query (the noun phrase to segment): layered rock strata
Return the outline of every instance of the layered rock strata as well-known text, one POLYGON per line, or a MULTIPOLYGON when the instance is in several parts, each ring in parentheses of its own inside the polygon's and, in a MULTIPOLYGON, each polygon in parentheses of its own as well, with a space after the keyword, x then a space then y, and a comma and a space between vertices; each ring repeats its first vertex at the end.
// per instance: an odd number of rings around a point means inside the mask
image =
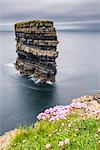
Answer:
POLYGON ((48 81, 55 82, 56 68, 56 63, 55 61, 58 56, 57 47, 58 42, 55 28, 52 21, 46 21, 35 20, 31 21, 23 22, 15 24, 15 34, 17 43, 16 44, 16 51, 18 55, 18 57, 15 65, 17 70, 19 70, 21 74, 26 75, 32 75, 36 78, 39 79, 44 82, 48 81))

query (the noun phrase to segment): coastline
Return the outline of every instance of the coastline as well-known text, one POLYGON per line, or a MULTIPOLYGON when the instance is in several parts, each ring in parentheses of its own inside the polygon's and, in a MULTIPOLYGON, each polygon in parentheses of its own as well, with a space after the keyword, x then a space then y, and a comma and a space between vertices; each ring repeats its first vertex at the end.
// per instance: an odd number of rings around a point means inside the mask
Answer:
MULTIPOLYGON (((73 104, 74 103, 83 103, 87 105, 87 107, 86 112, 80 112, 80 117, 84 118, 84 119, 88 117, 96 118, 100 118, 100 93, 96 93, 98 94, 88 96, 87 94, 87 96, 83 96, 79 98, 76 98, 71 100, 73 104)), ((17 134, 19 130, 20 132, 20 129, 16 129, 9 131, 4 134, 5 135, 0 136, 0 149, 2 150, 6 150, 8 146, 9 144, 10 146, 12 139, 16 136, 16 132, 17 134)))

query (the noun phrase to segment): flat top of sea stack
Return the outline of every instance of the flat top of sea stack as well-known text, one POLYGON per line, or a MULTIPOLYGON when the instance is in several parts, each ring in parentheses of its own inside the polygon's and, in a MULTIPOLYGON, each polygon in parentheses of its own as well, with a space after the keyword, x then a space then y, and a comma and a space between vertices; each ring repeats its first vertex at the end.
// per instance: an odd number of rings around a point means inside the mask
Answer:
POLYGON ((40 24, 42 23, 45 24, 49 25, 47 24, 53 25, 53 21, 47 20, 31 20, 29 21, 19 22, 14 25, 17 26, 17 27, 21 25, 29 25, 33 23, 34 24, 38 24, 36 23, 40 24))

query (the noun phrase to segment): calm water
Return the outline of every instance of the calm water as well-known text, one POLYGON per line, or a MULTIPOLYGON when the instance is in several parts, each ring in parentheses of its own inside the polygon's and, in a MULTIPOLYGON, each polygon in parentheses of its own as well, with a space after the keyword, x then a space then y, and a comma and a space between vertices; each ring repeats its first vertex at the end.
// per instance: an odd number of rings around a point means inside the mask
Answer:
POLYGON ((58 34, 58 38, 60 42, 58 46, 59 56, 57 60, 58 67, 57 68, 58 72, 56 78, 56 82, 54 86, 46 85, 39 85, 41 84, 35 85, 31 78, 27 78, 19 75, 19 74, 15 69, 13 65, 15 61, 17 56, 15 51, 16 51, 15 47, 14 34, 13 32, 1 32, 0 35, 0 135, 7 131, 14 128, 20 124, 24 125, 25 123, 29 124, 35 121, 38 113, 52 106, 59 104, 65 105, 70 103, 72 98, 82 96, 82 95, 95 93, 100 91, 100 33, 94 32, 64 32, 59 31, 58 34))

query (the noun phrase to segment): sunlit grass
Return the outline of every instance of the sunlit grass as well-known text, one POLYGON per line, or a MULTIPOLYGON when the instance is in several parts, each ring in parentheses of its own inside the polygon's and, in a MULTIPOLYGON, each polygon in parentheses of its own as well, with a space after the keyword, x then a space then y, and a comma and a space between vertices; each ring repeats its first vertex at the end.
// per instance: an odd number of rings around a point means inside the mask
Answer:
POLYGON ((34 128, 32 127, 26 127, 20 128, 20 129, 17 133, 16 137, 13 139, 11 144, 8 149, 9 150, 44 150, 46 149, 46 145, 49 144, 51 145, 51 150, 59 150, 63 149, 70 150, 99 150, 99 134, 98 130, 100 126, 100 120, 98 119, 92 118, 82 119, 75 115, 70 114, 67 118, 66 120, 59 120, 54 122, 46 121, 39 121, 35 124, 34 128), (70 143, 65 145, 65 147, 63 148, 59 146, 59 141, 64 141, 65 139, 69 139, 70 143))

